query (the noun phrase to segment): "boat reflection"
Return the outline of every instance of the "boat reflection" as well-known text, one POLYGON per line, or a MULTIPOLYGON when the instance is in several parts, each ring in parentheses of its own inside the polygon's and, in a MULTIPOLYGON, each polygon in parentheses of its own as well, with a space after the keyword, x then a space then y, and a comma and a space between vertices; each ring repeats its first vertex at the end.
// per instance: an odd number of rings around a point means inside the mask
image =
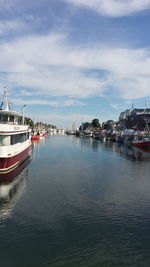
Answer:
POLYGON ((34 140, 33 138, 32 143, 32 147, 35 147, 42 143, 44 144, 45 142, 45 136, 40 137, 42 138, 35 140, 37 139, 34 140))
POLYGON ((28 165, 30 161, 29 157, 26 161, 25 161, 17 168, 8 173, 4 174, 0 174, 0 220, 3 220, 11 216, 12 213, 14 209, 15 205, 24 191, 27 185, 28 175, 28 165))
POLYGON ((128 146, 130 147, 126 146, 117 146, 116 144, 115 149, 116 151, 120 153, 120 155, 127 158, 131 160, 138 161, 149 161, 150 159, 150 150, 146 149, 141 149, 134 147, 128 146))
POLYGON ((33 140, 32 141, 32 147, 34 147, 38 145, 39 145, 40 141, 41 140, 35 140, 37 139, 33 140))
POLYGON ((82 152, 84 150, 91 150, 91 148, 94 152, 98 152, 100 144, 101 143, 97 140, 96 140, 89 138, 80 138, 79 141, 80 139, 81 148, 82 152))
POLYGON ((45 138, 43 137, 42 139, 36 140, 32 140, 32 145, 31 154, 33 160, 36 156, 37 153, 37 151, 38 153, 42 142, 45 142, 45 138))
POLYGON ((135 161, 150 161, 150 148, 146 147, 148 148, 140 149, 135 147, 129 146, 123 146, 125 145, 119 146, 118 144, 111 142, 101 142, 96 140, 84 138, 75 138, 72 140, 78 140, 79 143, 80 141, 81 147, 81 151, 87 151, 92 149, 95 152, 109 151, 115 153, 119 153, 120 155, 121 156, 129 159, 135 161))

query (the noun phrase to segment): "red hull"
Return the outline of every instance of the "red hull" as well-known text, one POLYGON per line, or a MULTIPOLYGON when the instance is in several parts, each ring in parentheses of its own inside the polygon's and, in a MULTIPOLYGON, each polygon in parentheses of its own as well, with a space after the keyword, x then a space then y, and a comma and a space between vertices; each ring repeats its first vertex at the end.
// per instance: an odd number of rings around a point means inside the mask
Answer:
POLYGON ((141 148, 150 147, 150 141, 142 141, 144 142, 134 143, 133 141, 132 145, 136 147, 141 148))
POLYGON ((25 167, 27 167, 30 161, 30 157, 26 158, 28 159, 24 159, 24 161, 19 164, 19 166, 12 170, 6 173, 0 173, 0 183, 9 183, 13 181, 16 177, 17 176, 22 172, 25 167))
POLYGON ((15 168, 29 156, 30 148, 30 146, 23 151, 16 155, 12 157, 4 158, 0 158, 0 172, 8 172, 12 170, 14 168, 15 168))
POLYGON ((39 140, 40 139, 40 135, 32 135, 31 138, 31 140, 39 140))

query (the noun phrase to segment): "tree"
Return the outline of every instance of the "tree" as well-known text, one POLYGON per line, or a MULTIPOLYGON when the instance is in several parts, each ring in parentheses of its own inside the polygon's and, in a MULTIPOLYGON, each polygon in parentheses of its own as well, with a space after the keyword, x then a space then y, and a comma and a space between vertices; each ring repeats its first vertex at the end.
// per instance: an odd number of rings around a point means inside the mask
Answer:
POLYGON ((93 119, 91 125, 92 123, 92 127, 95 128, 101 127, 100 126, 99 119, 93 119))
POLYGON ((106 130, 111 130, 115 129, 116 125, 116 124, 113 120, 109 120, 103 123, 103 128, 106 130))
POLYGON ((39 121, 35 123, 34 124, 35 127, 45 128, 47 130, 51 128, 53 129, 57 129, 58 128, 54 125, 49 124, 41 122, 42 121, 39 121))
POLYGON ((28 125, 32 128, 34 127, 34 123, 32 119, 25 117, 25 124, 28 125))
POLYGON ((83 123, 79 128, 80 131, 84 130, 82 131, 89 129, 87 128, 91 127, 91 123, 87 122, 83 123))

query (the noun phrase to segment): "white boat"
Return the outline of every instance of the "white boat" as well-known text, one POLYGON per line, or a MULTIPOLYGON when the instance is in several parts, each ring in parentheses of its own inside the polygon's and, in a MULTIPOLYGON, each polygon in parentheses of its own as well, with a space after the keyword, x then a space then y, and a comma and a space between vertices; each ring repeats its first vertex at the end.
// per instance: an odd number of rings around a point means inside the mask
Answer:
POLYGON ((29 155, 30 147, 31 143, 29 129, 28 125, 24 125, 24 115, 20 113, 13 111, 10 110, 10 105, 9 105, 7 97, 6 92, 4 92, 4 99, 1 105, 0 116, 0 173, 5 173, 10 171, 15 168, 23 162, 29 155))
POLYGON ((83 135, 83 137, 92 137, 93 136, 93 132, 89 130, 84 130, 83 135))

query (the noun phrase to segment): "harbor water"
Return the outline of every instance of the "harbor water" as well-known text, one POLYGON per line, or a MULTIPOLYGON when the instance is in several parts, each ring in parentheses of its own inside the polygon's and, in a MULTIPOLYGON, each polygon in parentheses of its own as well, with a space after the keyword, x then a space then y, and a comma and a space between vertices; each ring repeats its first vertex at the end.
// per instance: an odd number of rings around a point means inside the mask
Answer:
POLYGON ((102 142, 88 138, 77 138, 73 136, 53 135, 55 136, 47 136, 39 141, 32 144, 31 157, 17 170, 13 171, 11 175, 0 176, 0 266, 5 267, 124 267, 150 267, 150 152, 121 146, 108 142, 102 142))

